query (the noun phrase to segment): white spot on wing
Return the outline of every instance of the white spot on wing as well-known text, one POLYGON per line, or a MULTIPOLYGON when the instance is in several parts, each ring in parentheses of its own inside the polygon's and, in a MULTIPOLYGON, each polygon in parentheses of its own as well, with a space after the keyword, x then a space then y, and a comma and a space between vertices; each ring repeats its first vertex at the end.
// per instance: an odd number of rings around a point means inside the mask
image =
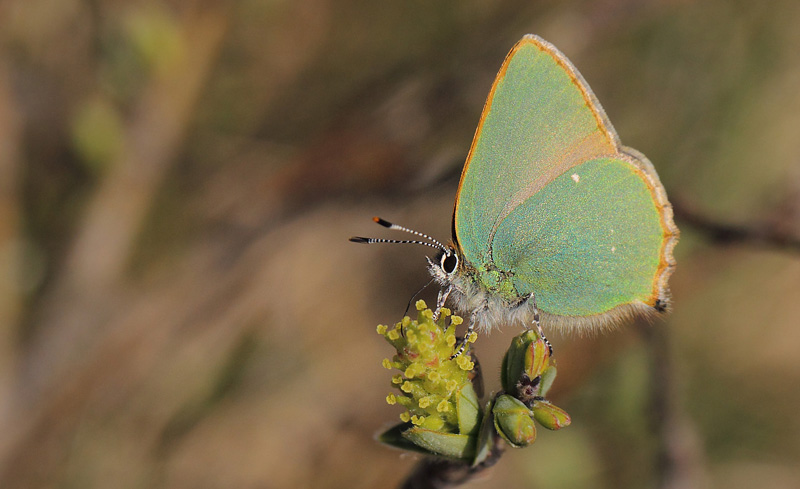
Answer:
POLYGON ((580 180, 580 176, 577 174, 572 174, 571 177, 577 184, 580 180))
POLYGON ((614 246, 612 246, 610 250, 611 250, 612 254, 613 253, 616 251, 616 247, 614 246))

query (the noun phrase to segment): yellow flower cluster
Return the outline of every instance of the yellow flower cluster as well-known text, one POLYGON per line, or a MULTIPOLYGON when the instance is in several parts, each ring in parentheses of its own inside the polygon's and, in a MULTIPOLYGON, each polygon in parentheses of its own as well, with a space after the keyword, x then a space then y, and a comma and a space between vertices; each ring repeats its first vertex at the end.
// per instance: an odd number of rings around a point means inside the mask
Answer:
POLYGON ((413 320, 406 316, 391 329, 381 324, 376 330, 397 350, 392 359, 384 359, 382 365, 388 369, 396 369, 402 373, 392 376, 392 386, 399 390, 399 394, 390 394, 386 399, 390 405, 399 404, 407 409, 400 416, 401 420, 429 430, 457 433, 459 428, 457 396, 461 388, 470 383, 469 375, 475 366, 469 355, 469 343, 475 342, 476 334, 467 338, 467 349, 457 357, 453 357, 458 345, 455 329, 463 320, 458 316, 452 315, 450 310, 442 307, 438 320, 433 321, 434 313, 423 300, 416 302, 417 319, 413 320))

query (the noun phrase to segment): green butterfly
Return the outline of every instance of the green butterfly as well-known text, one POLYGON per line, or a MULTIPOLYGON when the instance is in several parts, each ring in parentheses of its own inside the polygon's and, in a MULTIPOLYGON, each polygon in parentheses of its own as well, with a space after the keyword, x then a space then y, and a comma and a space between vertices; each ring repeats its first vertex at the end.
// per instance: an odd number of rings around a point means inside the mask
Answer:
POLYGON ((452 242, 447 247, 426 235, 375 218, 383 226, 416 234, 425 240, 394 240, 354 237, 355 243, 404 242, 428 245, 440 251, 435 260, 428 259, 430 273, 442 288, 437 301, 437 312, 450 298, 458 310, 470 314, 469 333, 476 327, 482 330, 505 324, 542 325, 568 329, 601 329, 638 315, 651 316, 669 309, 668 279, 675 267, 673 252, 679 234, 666 193, 653 166, 642 153, 621 145, 617 134, 590 88, 570 61, 551 44, 534 35, 526 35, 509 52, 491 88, 462 173, 454 208, 452 242))

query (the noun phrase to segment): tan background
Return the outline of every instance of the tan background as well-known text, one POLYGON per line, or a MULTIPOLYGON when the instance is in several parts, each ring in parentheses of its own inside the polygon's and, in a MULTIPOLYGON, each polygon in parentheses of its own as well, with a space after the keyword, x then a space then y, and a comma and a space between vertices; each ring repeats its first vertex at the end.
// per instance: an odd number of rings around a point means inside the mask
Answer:
MULTIPOLYGON (((552 397, 573 415, 573 426, 558 433, 542 433, 534 447, 508 453, 478 487, 661 487, 792 488, 800 486, 800 164, 800 3, 708 0, 526 2, 326 0, 154 1, 5 0, 0 6, 0 488, 359 488, 396 486, 415 460, 377 445, 371 437, 400 413, 384 403, 390 375, 379 363, 390 351, 374 326, 399 320, 408 298, 427 280, 422 249, 348 244, 349 235, 388 235, 369 220, 375 214, 447 239, 456 183, 486 94, 506 51, 526 32, 538 33, 566 52, 592 86, 625 142, 651 157, 676 207, 682 235, 673 285, 675 312, 667 322, 586 338, 553 336, 560 372, 552 397), (650 404, 662 395, 669 409, 665 419, 650 404), (661 331, 670 347, 646 339, 661 331), (669 368, 651 377, 652 363, 669 368)), ((492 389, 498 361, 514 330, 481 337, 477 347, 492 389)))

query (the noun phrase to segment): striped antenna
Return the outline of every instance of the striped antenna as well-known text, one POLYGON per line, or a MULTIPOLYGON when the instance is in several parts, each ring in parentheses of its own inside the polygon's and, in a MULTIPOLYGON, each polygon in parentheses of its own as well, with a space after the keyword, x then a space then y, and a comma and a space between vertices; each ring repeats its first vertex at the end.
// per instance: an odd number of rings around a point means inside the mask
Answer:
POLYGON ((357 243, 369 244, 380 243, 405 244, 416 244, 423 245, 431 247, 435 249, 440 249, 439 247, 431 243, 415 240, 401 240, 378 238, 371 238, 354 236, 354 237, 349 238, 349 241, 357 243))
POLYGON ((435 244, 438 249, 442 250, 448 257, 451 251, 440 242, 434 238, 430 236, 420 232, 389 222, 379 217, 373 217, 373 221, 386 228, 406 232, 424 238, 435 244))
POLYGON ((425 234, 391 223, 378 217, 374 217, 373 221, 389 229, 407 232, 419 236, 429 241, 411 240, 402 240, 378 238, 372 238, 355 236, 350 238, 349 241, 357 243, 371 244, 376 243, 411 244, 415 244, 427 246, 442 251, 445 255, 450 256, 450 250, 437 240, 425 234))

